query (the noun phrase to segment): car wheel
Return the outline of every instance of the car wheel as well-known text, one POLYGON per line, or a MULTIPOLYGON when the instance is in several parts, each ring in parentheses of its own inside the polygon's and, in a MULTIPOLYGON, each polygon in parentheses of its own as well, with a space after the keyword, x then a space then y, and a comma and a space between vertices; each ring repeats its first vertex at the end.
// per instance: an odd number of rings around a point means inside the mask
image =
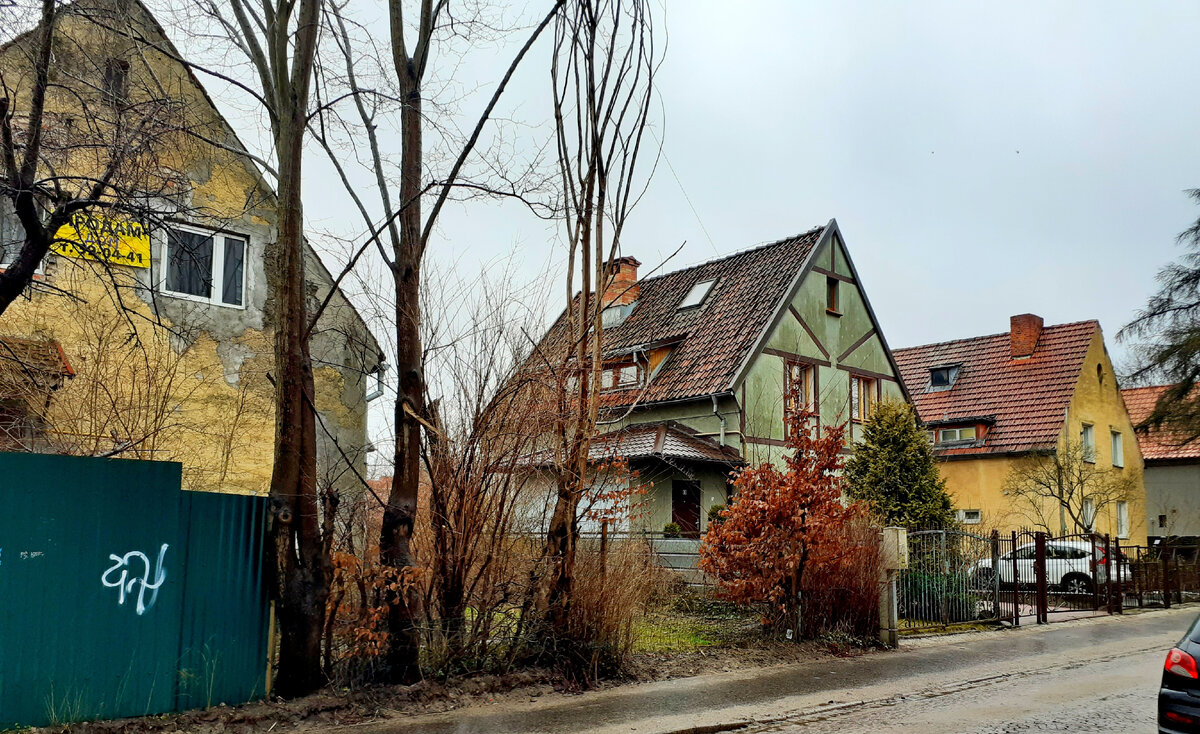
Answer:
POLYGON ((1092 593, 1092 582, 1090 578, 1083 574, 1074 573, 1076 574, 1069 574, 1062 579, 1061 585, 1064 592, 1068 594, 1076 594, 1083 595, 1092 593))

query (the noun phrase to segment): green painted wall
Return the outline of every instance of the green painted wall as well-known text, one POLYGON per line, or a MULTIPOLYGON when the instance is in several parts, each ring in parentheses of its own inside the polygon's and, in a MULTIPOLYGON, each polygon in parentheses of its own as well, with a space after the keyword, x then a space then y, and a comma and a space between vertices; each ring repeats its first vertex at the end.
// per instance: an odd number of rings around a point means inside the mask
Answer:
MULTIPOLYGON (((859 346, 845 353, 874 329, 859 283, 839 281, 838 304, 841 316, 827 313, 827 275, 813 270, 808 273, 790 304, 812 331, 811 337, 790 310, 784 312, 769 334, 765 348, 830 363, 817 367, 817 401, 822 425, 838 425, 848 419, 851 368, 885 376, 880 382, 883 399, 903 399, 903 395, 879 335, 871 336, 859 346)), ((743 453, 752 464, 780 459, 783 447, 754 441, 755 437, 775 444, 783 439, 783 405, 785 358, 773 354, 761 353, 755 357, 737 394, 740 400, 744 386, 747 444, 743 453)), ((852 275, 843 245, 835 240, 815 255, 814 266, 848 278, 852 275)))
MULTIPOLYGON (((786 308, 769 332, 764 348, 830 363, 816 368, 820 420, 823 425, 839 425, 848 419, 851 369, 882 376, 879 382, 883 399, 905 399, 879 334, 871 336, 851 351, 851 347, 874 329, 860 286, 856 282, 839 281, 839 316, 826 313, 827 275, 811 270, 799 286, 790 304, 812 331, 812 336, 786 308)), ((718 398, 718 409, 725 418, 725 445, 737 448, 751 465, 779 460, 782 456, 785 358, 762 352, 754 357, 741 383, 734 387, 734 395, 718 398), (742 436, 743 421, 748 441, 742 436)), ((721 427, 710 398, 667 405, 643 407, 606 430, 616 430, 630 424, 674 420, 717 440, 721 427)), ((641 479, 653 485, 632 527, 658 532, 671 518, 671 480, 687 476, 660 465, 652 477, 644 467, 641 479)), ((726 499, 726 472, 708 468, 694 471, 702 483, 701 527, 707 527, 707 508, 726 499)), ((813 266, 854 281, 848 257, 839 238, 833 237, 814 256, 813 266)), ((850 440, 856 438, 851 426, 850 440)))

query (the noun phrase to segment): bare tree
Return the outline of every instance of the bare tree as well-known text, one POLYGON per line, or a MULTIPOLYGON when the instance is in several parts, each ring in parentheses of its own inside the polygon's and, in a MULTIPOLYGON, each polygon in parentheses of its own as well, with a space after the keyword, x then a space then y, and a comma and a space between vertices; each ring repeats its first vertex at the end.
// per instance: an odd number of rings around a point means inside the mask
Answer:
POLYGON ((171 154, 186 145, 196 121, 187 114, 182 95, 161 83, 136 41, 142 19, 124 4, 96 2, 63 3, 58 0, 41 0, 37 10, 23 2, 0 5, 0 27, 9 32, 32 25, 30 30, 0 41, 0 84, 0 260, 6 267, 0 274, 0 314, 29 288, 53 289, 34 279, 54 246, 72 247, 74 256, 92 257, 98 270, 130 253, 109 251, 113 233, 104 228, 132 226, 146 232, 169 215, 187 211, 189 186, 169 162, 171 154))
POLYGON ((553 430, 556 441, 556 490, 545 550, 550 564, 547 599, 550 623, 559 635, 568 635, 574 568, 579 535, 580 504, 587 490, 591 442, 596 432, 603 351, 603 294, 613 278, 625 222, 645 187, 637 173, 644 132, 649 120, 656 58, 649 6, 641 0, 576 0, 565 5, 555 18, 555 45, 551 69, 558 167, 565 204, 564 230, 568 250, 566 340, 557 353, 540 355, 558 376, 563 387, 558 423, 553 430))
POLYGON ((247 0, 231 0, 227 7, 202 1, 202 8, 223 27, 226 37, 242 52, 257 78, 257 90, 251 90, 269 118, 276 184, 276 240, 268 270, 273 297, 275 414, 274 459, 270 493, 276 556, 276 591, 281 634, 277 691, 287 697, 307 694, 324 684, 321 662, 322 637, 332 566, 324 531, 332 529, 330 517, 323 522, 317 484, 316 422, 305 270, 305 247, 302 196, 303 151, 310 114, 310 93, 321 26, 322 0, 265 0, 260 3, 247 0))
POLYGON ((1097 518, 1102 514, 1115 508, 1117 502, 1129 501, 1134 495, 1137 484, 1122 471, 1097 466, 1091 451, 1078 441, 1069 441, 1057 449, 1033 453, 1015 463, 1005 480, 1004 489, 1020 508, 1023 516, 1035 526, 1050 534, 1085 533, 1094 532, 1097 518))
MULTIPOLYGON (((364 84, 362 44, 339 5, 332 11, 331 31, 340 46, 340 65, 327 67, 325 98, 313 128, 369 230, 337 280, 352 271, 362 254, 374 245, 387 268, 390 284, 397 391, 393 415, 395 436, 392 483, 382 521, 380 549, 382 563, 404 573, 417 565, 412 544, 421 476, 422 432, 432 429, 438 418, 427 409, 421 302, 422 267, 439 215, 456 190, 522 197, 512 180, 482 181, 466 178, 465 170, 511 79, 563 0, 555 0, 549 12, 535 24, 507 66, 468 133, 452 142, 448 168, 426 180, 432 167, 424 137, 431 120, 425 86, 433 54, 469 25, 451 15, 450 3, 443 0, 389 1, 390 79, 374 77, 394 93, 364 84), (357 187, 336 141, 338 130, 345 131, 352 116, 337 117, 333 111, 338 100, 350 100, 355 108, 354 134, 348 137, 374 179, 370 187, 357 187), (398 105, 400 150, 397 161, 384 147, 377 132, 380 119, 392 105, 398 105), (372 187, 380 200, 376 210, 362 193, 372 187)), ((385 672, 392 681, 407 682, 417 679, 419 595, 414 585, 407 584, 390 606, 385 672)))

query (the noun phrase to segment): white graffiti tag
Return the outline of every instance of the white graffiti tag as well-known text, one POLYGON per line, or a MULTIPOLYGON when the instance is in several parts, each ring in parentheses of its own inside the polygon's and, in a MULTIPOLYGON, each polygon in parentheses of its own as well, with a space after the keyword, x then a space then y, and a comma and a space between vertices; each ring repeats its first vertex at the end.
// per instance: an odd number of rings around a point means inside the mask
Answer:
POLYGON ((110 554, 110 558, 115 564, 106 570, 101 578, 102 584, 107 587, 119 589, 118 604, 123 605, 128 594, 132 594, 134 587, 138 586, 136 613, 141 615, 155 604, 158 590, 166 579, 166 572, 163 565, 164 558, 169 546, 164 543, 161 547, 153 572, 153 580, 151 580, 151 565, 146 555, 139 551, 133 551, 121 556, 110 554), (131 560, 141 560, 144 569, 140 576, 131 575, 131 560), (109 578, 117 571, 121 573, 115 582, 109 578), (151 592, 148 601, 145 597, 147 589, 151 592))

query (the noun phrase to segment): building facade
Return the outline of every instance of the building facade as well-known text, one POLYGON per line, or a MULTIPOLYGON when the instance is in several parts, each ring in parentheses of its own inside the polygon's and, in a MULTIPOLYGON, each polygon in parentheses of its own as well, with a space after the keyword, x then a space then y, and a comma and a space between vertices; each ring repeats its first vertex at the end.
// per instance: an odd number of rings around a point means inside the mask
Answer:
MULTIPOLYGON (((836 221, 784 240, 660 276, 638 279, 636 258, 622 258, 605 293, 601 433, 591 446, 594 460, 617 455, 628 461, 647 493, 639 496, 628 527, 656 534, 671 522, 686 536, 696 537, 707 528, 709 508, 728 501, 730 473, 739 467, 780 460, 784 452, 786 396, 793 386, 823 426, 847 424, 847 440, 859 438, 861 423, 880 399, 906 399, 898 373, 836 221)), ((565 328, 563 316, 550 330, 543 345, 565 328)))
MULTIPOLYGON (((273 314, 269 263, 276 240, 274 192, 205 91, 153 17, 140 3, 91 0, 62 7, 54 30, 54 85, 47 98, 46 137, 62 141, 46 155, 60 155, 53 173, 92 171, 85 144, 70 146, 75 130, 109 137, 129 119, 156 124, 155 137, 138 140, 138 153, 122 171, 124 197, 88 211, 63 228, 29 292, 0 316, 0 343, 54 345, 66 365, 47 400, 23 424, 37 424, 36 443, 26 426, 14 449, 181 461, 185 489, 260 494, 267 492, 273 459, 273 314)), ((355 488, 347 463, 364 465, 367 450, 366 408, 382 359, 378 343, 311 248, 306 259, 309 303, 330 302, 312 331, 322 482, 355 488)), ((26 34, 0 50, 0 68, 20 110, 30 83, 30 58, 36 34, 26 34)), ((0 268, 17 253, 24 235, 8 199, 0 196, 0 268)), ((21 405, 24 396, 7 395, 8 405, 21 405)))
MULTIPOLYGON (((1147 533, 1151 543, 1170 538, 1191 543, 1200 542, 1200 442, 1186 440, 1187 436, 1167 427, 1139 430, 1137 436, 1145 464, 1146 516, 1147 533)), ((1147 419, 1161 395, 1170 386, 1150 386, 1125 389, 1122 393, 1134 425, 1139 425, 1147 419)))
POLYGON ((1008 530, 1039 526, 1055 534, 1080 532, 1056 506, 1043 502, 1035 508, 1028 496, 1013 492, 1008 479, 1038 455, 1063 455, 1073 445, 1087 453, 1082 466, 1099 486, 1114 478, 1129 489, 1118 499, 1108 494, 1087 498, 1088 489, 1068 494, 1074 514, 1088 515, 1093 532, 1107 533, 1132 543, 1145 543, 1145 492, 1142 456, 1097 322, 1091 321, 1045 327, 1040 316, 1025 314, 1010 318, 1010 332, 895 350, 895 357, 920 418, 928 430, 961 522, 982 530, 1008 530))

